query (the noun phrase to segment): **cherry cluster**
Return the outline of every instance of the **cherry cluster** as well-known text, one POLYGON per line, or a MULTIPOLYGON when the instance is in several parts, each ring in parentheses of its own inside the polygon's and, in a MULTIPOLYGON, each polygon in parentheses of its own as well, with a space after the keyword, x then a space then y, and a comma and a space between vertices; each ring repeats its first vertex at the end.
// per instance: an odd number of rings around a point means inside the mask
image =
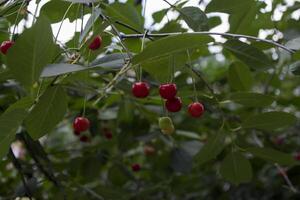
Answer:
MULTIPOLYGON (((177 94, 177 88, 176 84, 172 83, 164 83, 166 84, 161 84, 159 87, 159 93, 161 97, 165 100, 165 105, 166 109, 170 112, 179 112, 182 108, 182 103, 181 98, 176 96, 177 94)), ((132 85, 132 93, 135 97, 140 98, 145 98, 149 95, 150 91, 150 87, 148 83, 144 82, 137 82, 132 85)), ((188 109, 188 113, 193 117, 197 118, 202 116, 205 110, 203 104, 199 102, 193 102, 189 104, 188 109)))

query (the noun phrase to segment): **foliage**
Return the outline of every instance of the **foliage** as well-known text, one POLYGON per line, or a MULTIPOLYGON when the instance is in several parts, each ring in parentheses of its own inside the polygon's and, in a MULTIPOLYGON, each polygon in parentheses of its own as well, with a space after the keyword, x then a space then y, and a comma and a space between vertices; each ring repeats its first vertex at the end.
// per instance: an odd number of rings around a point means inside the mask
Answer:
POLYGON ((286 199, 298 199, 300 154, 299 121, 300 98, 299 88, 300 54, 299 1, 289 4, 282 0, 267 2, 255 0, 222 0, 200 1, 200 6, 189 6, 188 1, 180 0, 173 4, 164 0, 169 7, 153 13, 153 25, 145 27, 144 11, 140 1, 129 0, 125 2, 98 0, 51 0, 42 5, 43 1, 14 0, 0 2, 0 41, 14 40, 15 44, 9 49, 7 54, 0 57, 0 159, 0 199, 13 199, 17 197, 28 196, 38 199, 125 199, 286 199), (178 113, 167 113, 159 96, 158 85, 168 82, 175 82, 184 106, 178 113), (78 28, 68 30, 75 33, 73 38, 66 42, 59 41, 59 33, 52 33, 51 25, 56 23, 63 24, 67 18, 78 28), (92 122, 89 130, 80 134, 87 138, 86 143, 74 134, 72 123, 77 116, 85 116, 92 122), (151 85, 150 95, 142 100, 131 95, 131 85, 140 79, 151 85), (205 107, 205 114, 200 118, 193 118, 187 114, 188 104, 194 101, 201 101, 205 107), (168 125, 176 131, 171 135, 162 134, 158 120, 168 116, 168 125), (229 29, 218 34, 213 31, 224 19, 223 15, 228 15, 229 29), (92 51, 87 47, 98 34, 102 37, 102 48, 92 51), (28 4, 41 4, 38 16, 28 11, 28 4), (140 171, 130 169, 133 164, 142 167, 140 171), (80 23, 84 16, 89 16, 87 23, 80 23), (279 6, 285 8, 278 19, 279 6))

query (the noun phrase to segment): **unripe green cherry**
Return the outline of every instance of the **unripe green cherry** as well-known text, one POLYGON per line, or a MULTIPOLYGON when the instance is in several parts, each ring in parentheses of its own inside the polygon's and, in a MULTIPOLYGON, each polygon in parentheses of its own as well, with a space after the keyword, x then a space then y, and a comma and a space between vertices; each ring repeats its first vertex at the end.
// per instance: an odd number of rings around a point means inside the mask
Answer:
POLYGON ((171 127, 172 125, 173 127, 173 123, 170 117, 160 117, 159 120, 159 128, 162 129, 167 129, 171 127))
POLYGON ((166 135, 170 135, 174 133, 175 129, 176 128, 172 125, 170 128, 166 129, 161 129, 162 133, 166 135))

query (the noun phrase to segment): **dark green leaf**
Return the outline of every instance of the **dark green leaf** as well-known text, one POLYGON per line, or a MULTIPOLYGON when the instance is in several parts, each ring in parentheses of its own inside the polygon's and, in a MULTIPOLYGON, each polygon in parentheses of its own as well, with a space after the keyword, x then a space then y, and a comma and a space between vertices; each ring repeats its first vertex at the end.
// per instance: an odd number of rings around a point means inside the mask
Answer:
POLYGON ((134 56, 133 60, 133 64, 136 64, 144 62, 149 60, 167 55, 173 54, 176 52, 184 51, 184 50, 196 47, 202 46, 206 46, 207 44, 208 43, 212 41, 210 37, 198 34, 188 33, 183 33, 183 34, 172 36, 167 37, 156 41, 149 44, 141 53, 134 56))
POLYGON ((209 29, 208 25, 208 21, 207 17, 203 11, 202 11, 197 7, 185 7, 180 10, 180 13, 184 20, 188 25, 189 27, 195 31, 206 31, 209 29))
POLYGON ((249 66, 251 68, 257 70, 262 69, 266 69, 272 67, 272 64, 268 57, 261 51, 255 47, 251 45, 245 43, 238 40, 228 40, 223 46, 234 55, 239 59, 249 66))
POLYGON ((252 168, 250 162, 241 154, 237 152, 234 152, 227 155, 221 164, 220 173, 225 179, 235 184, 238 184, 251 181, 252 177, 252 168))
POLYGON ((271 111, 273 112, 267 112, 255 115, 248 118, 244 121, 243 120, 242 127, 245 128, 253 128, 270 131, 275 130, 281 128, 285 128, 292 125, 296 122, 296 117, 293 115, 289 113, 276 111, 271 111))
POLYGON ((28 88, 38 80, 43 69, 46 65, 50 63, 54 54, 55 50, 55 46, 53 40, 52 31, 50 26, 50 22, 44 17, 40 17, 36 23, 33 27, 27 30, 20 36, 15 44, 8 53, 7 57, 7 61, 10 71, 14 78, 27 88, 28 88))
POLYGON ((62 120, 66 112, 67 108, 67 97, 65 91, 59 86, 54 86, 48 88, 41 97, 36 105, 30 113, 28 117, 26 118, 25 123, 27 130, 33 139, 37 139, 48 133, 54 129, 57 124, 62 120))
POLYGON ((225 143, 224 145, 225 139, 225 134, 222 132, 218 132, 218 133, 211 137, 208 141, 202 148, 199 153, 198 153, 196 158, 199 163, 199 164, 203 164, 215 158, 223 150, 225 143))
POLYGON ((242 91, 246 91, 250 90, 252 86, 254 81, 252 76, 251 72, 247 66, 240 62, 233 62, 235 63, 231 64, 228 70, 228 80, 231 88, 235 90, 242 91))
POLYGON ((298 162, 289 154, 284 153, 270 148, 264 148, 254 147, 250 147, 252 148, 247 148, 246 150, 255 156, 259 157, 265 160, 270 161, 274 163, 277 163, 281 165, 285 165, 289 166, 297 164, 299 164, 299 162, 298 162))
POLYGON ((254 107, 264 107, 270 105, 274 101, 274 97, 270 96, 271 95, 266 95, 258 93, 242 92, 238 92, 240 93, 234 93, 230 95, 229 99, 237 103, 241 104, 245 106, 254 107))

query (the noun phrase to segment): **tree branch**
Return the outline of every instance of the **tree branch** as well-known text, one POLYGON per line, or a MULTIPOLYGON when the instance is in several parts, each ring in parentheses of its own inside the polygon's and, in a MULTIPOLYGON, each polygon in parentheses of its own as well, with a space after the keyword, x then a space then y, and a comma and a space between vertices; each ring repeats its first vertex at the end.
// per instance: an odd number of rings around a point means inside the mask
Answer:
MULTIPOLYGON (((293 53, 295 53, 295 51, 291 49, 272 40, 263 39, 253 36, 239 34, 227 33, 222 33, 214 32, 204 31, 202 32, 191 32, 190 34, 209 35, 219 35, 225 37, 235 38, 236 39, 241 38, 245 38, 251 40, 259 41, 274 45, 292 54, 293 53)), ((147 33, 146 37, 162 37, 173 36, 183 34, 183 32, 174 32, 172 33, 147 33)), ((138 38, 143 38, 144 36, 144 34, 124 34, 121 36, 123 39, 138 38)))

